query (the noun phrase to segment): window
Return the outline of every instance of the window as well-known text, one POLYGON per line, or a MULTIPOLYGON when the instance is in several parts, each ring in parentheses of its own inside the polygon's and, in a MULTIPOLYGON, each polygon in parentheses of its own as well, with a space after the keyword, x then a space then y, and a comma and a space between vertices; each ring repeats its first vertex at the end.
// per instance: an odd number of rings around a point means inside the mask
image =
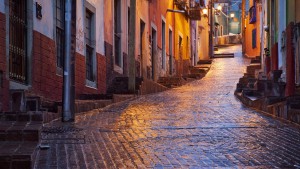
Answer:
POLYGON ((166 25, 164 21, 162 21, 162 69, 165 69, 166 52, 166 34, 165 36, 166 32, 165 34, 166 30, 165 25, 166 25))
POLYGON ((65 17, 64 19, 65 11, 65 1, 63 0, 56 0, 56 49, 57 63, 57 67, 62 68, 63 68, 64 58, 64 52, 65 38, 65 17))
POLYGON ((249 10, 250 18, 249 23, 252 24, 256 22, 256 5, 254 2, 254 4, 249 10))
POLYGON ((95 82, 95 60, 95 51, 94 46, 95 46, 93 38, 93 25, 94 27, 93 20, 93 15, 94 15, 90 10, 86 9, 85 16, 85 35, 86 53, 86 78, 88 81, 95 82))
POLYGON ((121 57, 121 32, 121 5, 120 0, 114 0, 114 48, 115 64, 120 67, 121 67, 121 62, 122 64, 121 57))
POLYGON ((252 32, 252 47, 253 49, 256 48, 256 29, 253 29, 252 32))
POLYGON ((27 81, 27 15, 26 10, 27 4, 25 0, 19 1, 21 0, 9 0, 9 78, 22 83, 26 83, 27 81))
POLYGON ((172 47, 173 43, 173 38, 172 40, 173 34, 171 29, 169 29, 169 74, 172 75, 172 71, 173 67, 172 62, 174 61, 172 60, 173 54, 173 45, 172 47))

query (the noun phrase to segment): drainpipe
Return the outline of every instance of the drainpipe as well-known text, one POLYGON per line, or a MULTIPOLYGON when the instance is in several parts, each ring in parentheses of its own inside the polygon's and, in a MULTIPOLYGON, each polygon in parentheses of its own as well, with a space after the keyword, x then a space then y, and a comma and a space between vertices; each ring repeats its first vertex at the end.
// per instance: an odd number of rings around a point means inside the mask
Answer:
POLYGON ((245 27, 245 23, 246 25, 245 21, 246 17, 245 19, 246 15, 245 17, 246 12, 245 14, 246 10, 245 12, 246 8, 246 0, 242 0, 242 22, 241 20, 242 24, 241 32, 242 34, 242 52, 243 56, 244 56, 246 52, 245 39, 246 41, 245 37, 246 38, 245 32, 246 34, 245 27))
POLYGON ((71 68, 71 19, 72 5, 71 0, 66 0, 65 3, 65 54, 64 67, 64 71, 63 80, 64 78, 63 85, 63 106, 62 121, 65 122, 70 122, 74 121, 73 114, 73 112, 71 112, 71 73, 72 75, 71 68))
POLYGON ((213 20, 213 0, 210 0, 209 8, 210 8, 209 14, 210 18, 210 25, 209 40, 209 57, 212 58, 214 57, 213 46, 213 23, 214 25, 213 20))

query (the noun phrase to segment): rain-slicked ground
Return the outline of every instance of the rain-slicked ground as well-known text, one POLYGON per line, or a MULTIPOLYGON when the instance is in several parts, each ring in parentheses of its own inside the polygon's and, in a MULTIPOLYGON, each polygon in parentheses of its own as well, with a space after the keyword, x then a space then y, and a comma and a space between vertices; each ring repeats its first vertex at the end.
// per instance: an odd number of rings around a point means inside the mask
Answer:
POLYGON ((244 168, 248 167, 259 168, 296 168, 300 166, 300 131, 298 126, 277 120, 245 107, 234 97, 235 86, 250 61, 241 56, 241 46, 233 46, 219 51, 222 52, 235 52, 235 58, 214 59, 210 72, 203 79, 192 82, 184 86, 169 90, 165 92, 139 97, 138 99, 119 103, 101 110, 95 110, 77 116, 75 124, 62 126, 59 122, 52 124, 57 128, 49 128, 43 132, 43 138, 42 143, 50 144, 50 149, 38 151, 35 168, 128 168, 211 168, 215 167, 224 168, 244 168))

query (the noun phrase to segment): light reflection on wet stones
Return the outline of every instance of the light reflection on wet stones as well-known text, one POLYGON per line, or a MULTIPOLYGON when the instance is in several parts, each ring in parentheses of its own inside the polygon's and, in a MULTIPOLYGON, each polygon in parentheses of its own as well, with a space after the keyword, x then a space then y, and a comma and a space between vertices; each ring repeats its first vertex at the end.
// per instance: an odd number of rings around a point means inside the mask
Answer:
POLYGON ((180 87, 161 93, 140 97, 136 100, 123 102, 101 110, 96 110, 78 116, 75 126, 83 129, 82 133, 86 136, 86 144, 75 144, 71 147, 60 145, 68 148, 51 145, 50 149, 39 154, 36 164, 36 168, 49 168, 53 163, 47 162, 43 163, 43 158, 47 161, 53 161, 57 168, 71 168, 67 162, 72 157, 75 161, 74 166, 80 168, 210 168, 214 167, 225 168, 296 168, 300 163, 300 131, 297 126, 276 120, 244 107, 233 95, 234 88, 249 61, 241 57, 215 59, 209 73, 201 80, 192 82, 185 86, 180 87), (68 150, 65 154, 64 149, 68 150))

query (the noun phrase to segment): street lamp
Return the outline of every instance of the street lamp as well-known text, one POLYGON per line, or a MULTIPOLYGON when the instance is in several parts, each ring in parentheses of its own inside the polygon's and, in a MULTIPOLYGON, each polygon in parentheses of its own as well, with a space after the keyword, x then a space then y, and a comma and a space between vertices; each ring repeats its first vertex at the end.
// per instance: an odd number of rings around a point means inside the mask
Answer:
POLYGON ((222 6, 219 4, 217 8, 218 11, 221 11, 222 10, 222 6))
POLYGON ((202 11, 204 17, 207 17, 208 15, 208 11, 205 7, 202 11))
POLYGON ((235 14, 233 13, 231 13, 230 16, 230 18, 234 18, 235 14))

